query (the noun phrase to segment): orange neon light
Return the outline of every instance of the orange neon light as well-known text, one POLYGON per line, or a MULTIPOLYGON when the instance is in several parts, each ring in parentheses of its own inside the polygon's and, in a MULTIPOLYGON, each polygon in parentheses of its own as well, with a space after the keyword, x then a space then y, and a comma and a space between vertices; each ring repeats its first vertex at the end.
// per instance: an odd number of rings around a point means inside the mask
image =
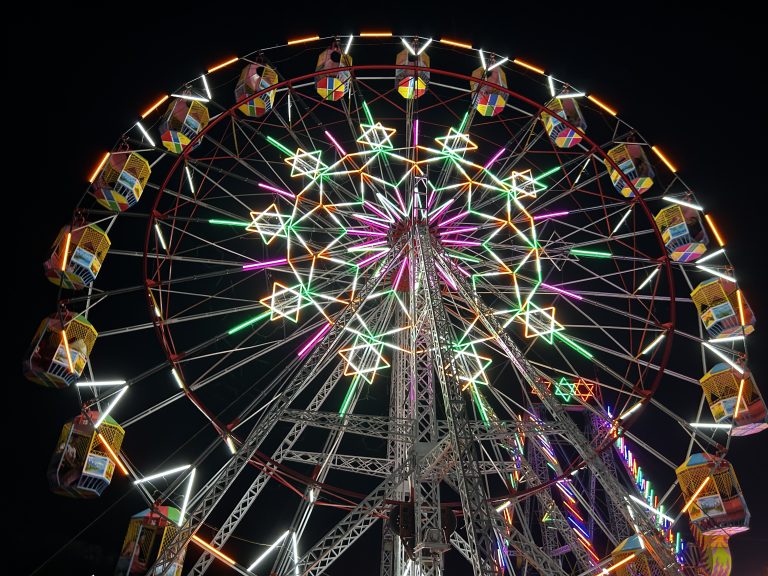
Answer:
POLYGON ((101 433, 97 431, 97 435, 99 439, 105 447, 108 452, 112 457, 115 461, 117 465, 123 473, 124 475, 128 475, 128 471, 117 455, 101 433))
POLYGON ((737 299, 739 311, 740 322, 742 327, 744 327, 746 323, 745 322, 745 317, 742 297, 741 290, 737 288, 737 299))
POLYGON ((200 538, 196 535, 192 535, 191 539, 197 544, 201 547, 209 552, 221 560, 231 565, 235 565, 236 563, 232 558, 224 554, 200 538))
POLYGON ((602 574, 607 574, 611 572, 617 568, 627 563, 636 557, 637 555, 636 553, 632 553, 631 555, 618 562, 607 568, 603 569, 602 574))
POLYGON ((590 94, 591 95, 586 95, 588 99, 613 116, 617 116, 617 111, 611 108, 604 103, 597 99, 597 98, 590 94))
POLYGON ((362 37, 391 37, 393 33, 389 32, 385 32, 384 31, 380 32, 361 32, 360 35, 362 37))
POLYGON ((543 69, 517 58, 515 58, 512 62, 522 67, 538 73, 543 75, 545 73, 544 69, 543 69))
POLYGON ((65 271, 66 269, 68 254, 70 247, 72 235, 70 231, 67 235, 65 244, 65 248, 62 259, 61 266, 61 271, 65 271))
POLYGON ((685 513, 693 503, 708 483, 712 477, 708 476, 704 480, 687 503, 682 510, 682 513, 685 513))
POLYGON ((318 40, 321 38, 317 35, 313 35, 313 36, 306 37, 290 40, 286 43, 289 45, 293 45, 318 40))
POLYGON ((659 157, 670 170, 671 172, 676 173, 677 169, 665 156, 658 147, 652 145, 651 150, 659 157))
POLYGON ((107 151, 96 168, 89 178, 89 183, 93 183, 102 169, 106 163, 110 155, 107 151))
POLYGON ((714 223, 714 222, 709 214, 705 214, 704 216, 712 231, 720 247, 723 247, 725 244, 719 232, 714 223))
POLYGON ((472 45, 470 44, 465 43, 448 39, 440 38, 439 42, 458 47, 468 49, 472 49, 472 45))
POLYGON ((156 109, 170 97, 166 94, 155 102, 151 107, 146 110, 141 114, 141 118, 143 119, 153 112, 156 109))
POLYGON ((741 379, 735 409, 733 419, 737 418, 740 409, 740 405, 742 400, 743 392, 745 381, 745 379, 741 379))
POLYGON ((68 341, 65 330, 62 330, 61 335, 62 333, 62 340, 67 358, 68 367, 70 373, 74 373, 74 368, 71 357, 70 349, 68 341))
POLYGON ((211 73, 227 66, 233 63, 238 61, 239 59, 238 57, 234 57, 225 61, 210 68, 210 69, 206 72, 211 73))

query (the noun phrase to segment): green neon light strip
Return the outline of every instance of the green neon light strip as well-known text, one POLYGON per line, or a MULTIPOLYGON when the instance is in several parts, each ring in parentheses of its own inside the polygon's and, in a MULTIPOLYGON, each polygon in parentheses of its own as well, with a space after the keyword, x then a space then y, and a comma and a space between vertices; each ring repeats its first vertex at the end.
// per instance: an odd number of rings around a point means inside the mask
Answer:
POLYGON ((613 255, 609 252, 589 250, 580 249, 572 248, 569 253, 572 255, 589 257, 600 258, 612 258, 613 255))
POLYGON ((259 321, 270 316, 272 310, 267 310, 267 311, 257 316, 252 318, 245 322, 231 329, 227 333, 229 336, 259 321))
POLYGON ((533 181, 538 183, 539 180, 551 175, 560 170, 561 166, 557 166, 545 172, 537 177, 533 179, 533 181))
POLYGON ((350 385, 341 407, 338 414, 342 417, 345 416, 348 408, 360 378, 357 374, 353 379, 350 385))
POLYGON ((209 224, 222 225, 240 226, 247 227, 249 226, 249 223, 238 221, 229 220, 213 219, 209 219, 208 222, 209 224))
POLYGON ((459 128, 458 131, 458 132, 462 133, 464 129, 468 119, 468 113, 469 112, 465 113, 459 128))
POLYGON ((276 140, 270 136, 267 136, 266 138, 268 142, 286 154, 290 156, 293 156, 293 152, 276 140))
POLYGON ((364 101, 363 100, 362 106, 367 119, 369 124, 371 125, 375 124, 371 113, 366 102, 364 101))
POLYGON ((593 358, 593 354, 566 336, 558 332, 554 332, 555 337, 559 338, 562 341, 584 356, 589 359, 593 358))

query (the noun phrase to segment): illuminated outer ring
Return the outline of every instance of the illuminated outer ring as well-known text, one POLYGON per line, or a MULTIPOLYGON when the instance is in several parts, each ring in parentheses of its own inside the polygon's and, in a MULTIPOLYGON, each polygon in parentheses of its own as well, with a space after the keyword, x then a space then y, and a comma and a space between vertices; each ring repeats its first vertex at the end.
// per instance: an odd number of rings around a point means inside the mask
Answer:
MULTIPOLYGON (((636 193, 627 205, 637 203, 642 207, 661 249, 660 260, 665 269, 669 294, 669 328, 666 333, 663 353, 650 387, 644 388, 643 408, 657 390, 668 363, 672 348, 676 316, 675 285, 671 263, 660 232, 653 216, 647 205, 630 180, 613 160, 581 130, 563 118, 557 117, 561 123, 578 132, 591 148, 587 154, 595 155, 619 172, 626 184, 636 193)), ((269 91, 293 86, 297 83, 305 82, 319 76, 329 74, 326 69, 282 81, 254 94, 247 95, 220 114, 198 133, 178 156, 158 190, 148 224, 145 240, 143 265, 145 282, 149 287, 148 261, 151 256, 150 245, 155 218, 159 214, 158 207, 171 178, 184 164, 194 145, 211 129, 221 121, 235 115, 239 107, 246 101, 262 95, 269 91)), ((349 72, 353 74, 358 71, 383 71, 406 70, 425 72, 483 85, 504 93, 536 109, 538 113, 547 112, 553 116, 557 114, 545 106, 511 90, 488 81, 463 74, 434 68, 427 68, 409 65, 388 65, 359 65, 335 68, 335 72, 349 72)), ((152 312, 154 305, 147 287, 147 301, 158 339, 171 365, 180 359, 173 348, 169 333, 162 322, 152 312)), ((218 420, 198 399, 193 391, 185 387, 184 394, 210 418, 222 436, 226 435, 227 426, 218 420)), ((643 410, 642 408, 623 421, 624 427, 629 427, 643 410)), ((610 447, 610 441, 600 448, 610 447)))

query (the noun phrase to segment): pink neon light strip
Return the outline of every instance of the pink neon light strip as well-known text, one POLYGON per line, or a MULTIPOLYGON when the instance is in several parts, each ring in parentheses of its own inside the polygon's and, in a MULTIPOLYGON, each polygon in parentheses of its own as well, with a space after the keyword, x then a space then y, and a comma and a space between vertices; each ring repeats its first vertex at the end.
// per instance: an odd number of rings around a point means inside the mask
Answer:
POLYGON ((583 300, 583 298, 579 295, 557 287, 549 285, 545 283, 542 283, 541 286, 575 299, 578 300, 583 300))
POLYGON ((448 210, 453 203, 455 199, 452 198, 445 203, 429 218, 430 222, 434 222, 443 214, 448 210))
POLYGON ((489 161, 483 168, 487 169, 496 162, 501 155, 505 152, 506 152, 506 148, 501 148, 489 161))
POLYGON ((257 185, 261 188, 274 192, 283 196, 295 200, 296 196, 290 192, 283 190, 277 188, 264 183, 260 183, 257 185))
POLYGON ((382 223, 372 218, 357 214, 353 214, 352 216, 357 219, 367 223, 374 227, 388 231, 389 227, 382 223))
POLYGON ((380 217, 391 222, 392 218, 380 210, 373 204, 367 201, 364 202, 364 207, 368 209, 380 217))
POLYGON ((441 231, 439 235, 442 236, 457 234, 468 232, 473 232, 479 229, 477 226, 466 226, 468 227, 455 228, 447 230, 441 231))
POLYGON ((331 329, 332 325, 328 323, 314 336, 299 350, 298 355, 299 359, 303 357, 313 348, 316 343, 320 341, 325 334, 331 329))
POLYGON ((483 244, 480 242, 462 240, 444 239, 441 243, 448 245, 452 245, 472 247, 480 246, 483 244))
POLYGON ((250 264, 243 265, 242 270, 252 270, 281 265, 289 263, 287 259, 277 259, 277 260, 257 262, 250 264))
POLYGON ((390 252, 387 250, 385 251, 377 252, 373 255, 357 263, 358 266, 361 267, 365 266, 381 258, 390 252))
POLYGON ((463 218, 469 214, 469 212, 465 211, 453 216, 447 220, 443 221, 438 224, 438 227, 443 227, 463 218))
POLYGON ((329 133, 326 129, 325 134, 333 144, 342 156, 346 156, 347 155, 345 151, 344 150, 330 133, 329 133))
POLYGON ((449 287, 453 290, 457 290, 457 286, 453 281, 443 269, 441 265, 435 262, 436 270, 439 275, 449 287))
POLYGON ((540 220, 557 217, 567 215, 570 213, 567 211, 562 211, 560 212, 556 212, 538 215, 534 215, 533 218, 535 220, 540 220))
POLYGON ((408 257, 405 257, 397 273, 393 285, 393 289, 397 290, 399 286, 404 272, 409 263, 408 257))
POLYGON ((398 203, 403 213, 406 213, 406 209, 404 201, 402 197, 398 188, 395 188, 395 192, 398 203))
POLYGON ((388 233, 361 229, 355 229, 351 228, 346 230, 346 234, 352 235, 372 237, 386 237, 388 233))

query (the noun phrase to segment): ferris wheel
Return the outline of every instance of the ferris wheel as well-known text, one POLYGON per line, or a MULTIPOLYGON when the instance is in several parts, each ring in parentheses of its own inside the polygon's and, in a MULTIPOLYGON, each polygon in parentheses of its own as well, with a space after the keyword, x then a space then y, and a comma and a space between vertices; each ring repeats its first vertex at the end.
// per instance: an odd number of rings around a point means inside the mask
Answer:
POLYGON ((77 395, 83 408, 62 429, 47 471, 52 491, 75 498, 96 498, 108 490, 137 491, 147 505, 126 523, 116 574, 321 574, 343 558, 366 559, 358 573, 405 576, 448 574, 728 574, 731 564, 728 539, 749 528, 749 510, 726 454, 731 441, 768 428, 766 406, 748 367, 747 341, 756 323, 713 217, 678 175, 675 165, 597 96, 528 62, 454 41, 376 32, 344 37, 304 38, 222 62, 149 106, 93 170, 86 193, 55 241, 44 266, 47 279, 61 287, 55 312, 40 323, 23 366, 29 380, 77 395))

